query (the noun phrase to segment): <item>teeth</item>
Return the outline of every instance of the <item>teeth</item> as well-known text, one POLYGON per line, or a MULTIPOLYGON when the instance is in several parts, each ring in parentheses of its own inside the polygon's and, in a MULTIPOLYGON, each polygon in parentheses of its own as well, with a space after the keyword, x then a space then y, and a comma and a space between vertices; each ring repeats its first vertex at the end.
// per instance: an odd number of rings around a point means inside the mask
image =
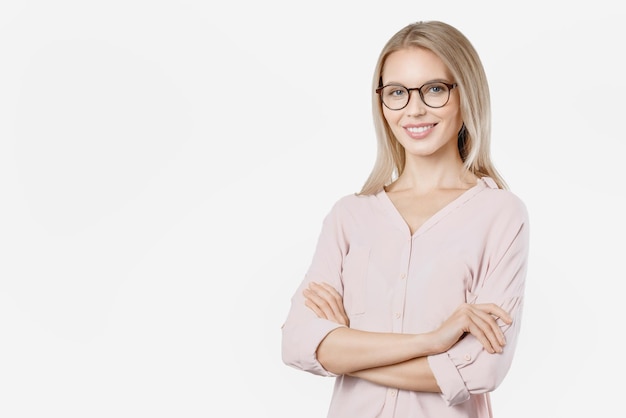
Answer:
POLYGON ((427 126, 415 127, 411 127, 407 128, 408 131, 412 133, 420 133, 430 129, 434 126, 433 125, 429 125, 427 126))

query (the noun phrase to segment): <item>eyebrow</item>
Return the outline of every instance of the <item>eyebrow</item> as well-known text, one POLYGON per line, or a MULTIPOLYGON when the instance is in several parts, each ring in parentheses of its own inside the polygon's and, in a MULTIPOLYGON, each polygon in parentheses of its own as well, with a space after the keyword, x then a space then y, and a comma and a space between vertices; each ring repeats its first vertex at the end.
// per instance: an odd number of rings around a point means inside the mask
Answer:
MULTIPOLYGON (((434 79, 424 82, 421 86, 433 83, 441 82, 450 84, 454 83, 449 80, 440 78, 436 79, 434 79)), ((407 87, 403 84, 398 82, 390 82, 382 84, 381 82, 381 86, 397 85, 400 86, 407 87)), ((382 79, 381 77, 381 81, 382 83, 382 79)))

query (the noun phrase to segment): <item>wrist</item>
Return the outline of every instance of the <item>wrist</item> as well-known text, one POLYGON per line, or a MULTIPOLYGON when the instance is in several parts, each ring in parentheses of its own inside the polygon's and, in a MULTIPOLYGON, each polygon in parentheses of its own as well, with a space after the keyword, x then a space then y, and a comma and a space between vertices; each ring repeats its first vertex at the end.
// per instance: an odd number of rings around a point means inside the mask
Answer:
POLYGON ((417 352, 415 357, 420 357, 437 354, 444 352, 446 349, 441 347, 441 345, 433 332, 426 332, 428 333, 416 334, 414 336, 414 346, 417 352))

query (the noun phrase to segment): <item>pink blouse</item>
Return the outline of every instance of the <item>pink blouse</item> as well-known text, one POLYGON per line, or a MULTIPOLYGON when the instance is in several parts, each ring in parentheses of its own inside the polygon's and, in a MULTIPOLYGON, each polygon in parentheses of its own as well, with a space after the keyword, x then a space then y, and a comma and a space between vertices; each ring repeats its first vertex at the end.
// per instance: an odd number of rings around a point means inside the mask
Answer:
POLYGON ((499 189, 491 178, 485 177, 430 218, 413 235, 385 191, 366 196, 349 195, 340 199, 325 218, 315 253, 304 279, 293 295, 290 310, 282 329, 282 357, 285 364, 309 373, 336 378, 328 418, 347 418, 390 417, 483 418, 492 417, 489 395, 503 380, 511 365, 520 328, 529 241, 528 215, 524 203, 510 191, 499 189), (355 377, 334 375, 323 368, 316 358, 316 349, 325 336, 340 325, 317 317, 304 303, 302 292, 310 281, 331 283, 342 295, 351 328, 375 332, 424 333, 436 329, 462 303, 496 303, 511 314, 514 322, 510 325, 499 322, 507 341, 503 354, 489 354, 473 335, 468 335, 446 352, 428 357, 429 364, 443 393, 416 392, 381 386, 355 377))

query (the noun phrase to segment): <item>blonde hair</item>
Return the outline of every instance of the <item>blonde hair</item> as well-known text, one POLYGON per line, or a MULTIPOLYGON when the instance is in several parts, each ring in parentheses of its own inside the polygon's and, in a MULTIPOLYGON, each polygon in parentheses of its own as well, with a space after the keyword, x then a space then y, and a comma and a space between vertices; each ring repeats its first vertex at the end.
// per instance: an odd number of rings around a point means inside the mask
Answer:
POLYGON ((509 188, 492 163, 490 156, 491 114, 489 89, 485 71, 478 55, 472 44, 459 30, 448 24, 437 21, 426 21, 409 24, 399 31, 387 42, 380 54, 374 71, 372 91, 372 107, 378 150, 377 156, 373 169, 359 194, 376 194, 403 172, 405 164, 405 154, 404 149, 393 134, 383 115, 382 104, 379 96, 375 91, 382 81, 381 74, 387 58, 393 52, 410 48, 424 48, 436 54, 448 68, 458 85, 463 126, 458 135, 458 149, 466 169, 478 177, 489 176, 503 189, 509 188))

